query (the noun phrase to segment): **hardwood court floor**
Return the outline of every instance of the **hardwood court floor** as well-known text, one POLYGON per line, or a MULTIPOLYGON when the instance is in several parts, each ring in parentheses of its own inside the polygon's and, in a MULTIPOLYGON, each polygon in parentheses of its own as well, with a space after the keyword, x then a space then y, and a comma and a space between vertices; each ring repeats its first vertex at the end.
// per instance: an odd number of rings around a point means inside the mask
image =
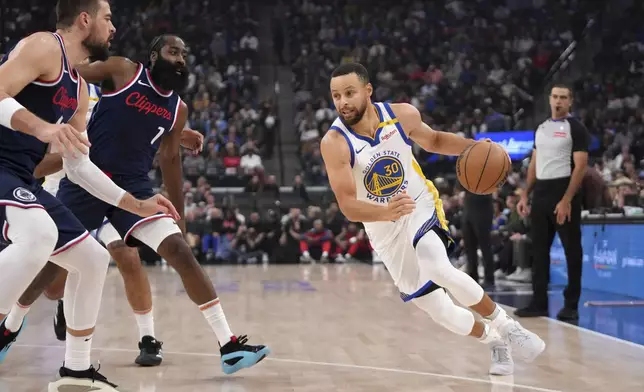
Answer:
MULTIPOLYGON (((644 385, 644 346, 629 345, 545 319, 526 320, 524 324, 542 336, 548 345, 545 353, 531 365, 517 363, 514 377, 491 379, 488 375, 489 353, 486 347, 473 340, 457 336, 439 327, 414 305, 402 303, 384 267, 352 264, 348 265, 208 267, 207 271, 218 285, 224 308, 234 333, 249 334, 251 341, 266 343, 273 351, 272 355, 256 367, 227 377, 221 371, 216 340, 203 318, 186 296, 176 273, 158 266, 149 269, 155 302, 155 319, 158 338, 164 342, 164 364, 155 368, 139 368, 132 363, 137 353, 137 328, 124 294, 122 281, 116 269, 110 269, 106 283, 98 328, 94 341, 93 361, 101 360, 102 372, 128 392, 164 392, 213 391, 229 392, 316 391, 377 392, 382 391, 495 392, 542 391, 637 391, 644 385)), ((28 316, 27 327, 0 368, 0 392, 27 391, 44 391, 48 382, 54 378, 63 359, 62 343, 55 340, 52 328, 53 303, 41 298, 28 316)))

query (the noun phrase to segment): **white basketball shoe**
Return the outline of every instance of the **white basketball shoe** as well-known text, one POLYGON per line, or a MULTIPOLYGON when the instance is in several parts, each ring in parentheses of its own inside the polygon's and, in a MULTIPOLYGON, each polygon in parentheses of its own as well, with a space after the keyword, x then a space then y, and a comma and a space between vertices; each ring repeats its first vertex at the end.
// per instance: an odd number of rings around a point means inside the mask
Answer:
POLYGON ((514 362, 511 353, 511 348, 508 344, 501 340, 493 342, 489 345, 491 350, 491 363, 489 371, 489 375, 504 376, 512 375, 514 371, 514 362))
POLYGON ((546 344, 538 335, 526 329, 517 321, 509 317, 503 309, 499 307, 500 312, 495 319, 491 321, 490 325, 496 329, 506 343, 510 345, 513 354, 517 356, 526 362, 532 362, 545 350, 546 344))

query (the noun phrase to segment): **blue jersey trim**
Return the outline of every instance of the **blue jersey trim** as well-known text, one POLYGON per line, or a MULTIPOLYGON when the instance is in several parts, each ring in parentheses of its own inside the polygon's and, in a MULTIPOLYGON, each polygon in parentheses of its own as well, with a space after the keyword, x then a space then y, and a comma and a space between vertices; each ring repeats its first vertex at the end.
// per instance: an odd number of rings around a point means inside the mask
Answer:
MULTIPOLYGON (((400 125, 400 121, 399 121, 395 123, 395 125, 399 132, 405 143, 411 146, 413 145, 412 141, 409 138, 404 131, 401 124, 400 125)), ((388 114, 392 120, 396 118, 389 104, 385 102, 386 103, 383 103, 388 114)))

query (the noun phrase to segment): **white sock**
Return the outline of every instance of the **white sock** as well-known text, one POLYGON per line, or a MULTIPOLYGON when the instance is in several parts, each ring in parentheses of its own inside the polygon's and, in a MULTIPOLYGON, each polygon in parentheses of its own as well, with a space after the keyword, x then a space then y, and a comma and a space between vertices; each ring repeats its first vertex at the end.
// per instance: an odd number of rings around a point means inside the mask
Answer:
POLYGON ((24 307, 17 303, 12 307, 12 308, 6 318, 5 322, 5 326, 9 331, 14 332, 18 331, 22 325, 24 318, 29 311, 30 307, 24 307))
POLYGON ((497 303, 495 309, 490 315, 485 317, 486 319, 490 320, 491 327, 497 330, 500 326, 512 321, 514 320, 509 317, 503 308, 502 309, 497 303))
POLYGON ((135 316, 139 331, 140 339, 141 341, 144 336, 148 336, 155 337, 154 325, 153 312, 151 308, 150 310, 144 313, 135 312, 135 316))
POLYGON ((79 337, 72 336, 68 331, 66 337, 66 346, 64 367, 76 371, 83 371, 90 368, 90 360, 91 344, 93 333, 87 336, 79 337))
POLYGON ((218 298, 199 306, 199 308, 215 333, 220 344, 222 346, 229 342, 234 335, 231 331, 226 319, 223 309, 218 298))

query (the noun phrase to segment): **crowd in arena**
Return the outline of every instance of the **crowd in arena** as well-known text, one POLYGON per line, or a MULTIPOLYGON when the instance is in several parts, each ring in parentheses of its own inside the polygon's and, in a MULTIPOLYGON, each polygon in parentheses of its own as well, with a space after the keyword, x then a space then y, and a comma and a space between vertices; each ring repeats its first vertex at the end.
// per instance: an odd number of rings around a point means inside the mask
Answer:
MULTIPOLYGON (((335 203, 309 203, 305 209, 283 208, 276 202, 272 208, 245 212, 215 196, 212 187, 241 187, 247 193, 267 195, 279 202, 279 186, 272 175, 264 172, 263 160, 273 158, 279 121, 291 121, 300 141, 302 175, 292 186, 307 205, 307 186, 328 185, 318 145, 336 115, 327 90, 330 72, 341 63, 356 61, 367 65, 375 88, 373 100, 411 103, 421 111, 425 122, 435 128, 472 137, 479 133, 513 129, 517 110, 534 104, 533 93, 560 53, 573 41, 568 12, 552 12, 552 7, 574 7, 576 2, 512 2, 514 9, 501 2, 440 1, 428 2, 405 0, 390 4, 311 0, 286 2, 289 52, 294 75, 296 118, 279 120, 274 102, 257 100, 260 37, 250 3, 196 2, 174 10, 170 1, 165 0, 145 7, 118 1, 115 24, 119 30, 112 45, 112 52, 143 60, 148 42, 161 31, 175 30, 189 42, 190 84, 183 97, 190 107, 189 126, 205 135, 204 151, 198 155, 184 154, 186 217, 191 244, 202 262, 290 262, 370 260, 374 257, 361 227, 344 220, 335 203)), ((574 84, 574 111, 595 137, 587 179, 600 197, 587 203, 588 208, 602 207, 622 211, 642 205, 641 180, 644 176, 644 104, 640 99, 644 69, 644 29, 635 22, 643 16, 641 6, 635 8, 618 41, 611 41, 594 64, 595 72, 574 84)), ((494 247, 499 276, 515 273, 513 243, 528 236, 530 221, 517 215, 516 206, 525 176, 526 162, 517 161, 505 185, 495 194, 494 247)), ((455 261, 462 259, 460 223, 464 193, 453 179, 454 161, 415 149, 419 162, 441 193, 451 232, 459 246, 453 255, 455 261)), ((15 14, 6 28, 6 36, 19 37, 29 32, 37 15, 48 15, 47 9, 35 2, 31 14, 15 14)), ((159 167, 149 174, 161 185, 159 167)))

